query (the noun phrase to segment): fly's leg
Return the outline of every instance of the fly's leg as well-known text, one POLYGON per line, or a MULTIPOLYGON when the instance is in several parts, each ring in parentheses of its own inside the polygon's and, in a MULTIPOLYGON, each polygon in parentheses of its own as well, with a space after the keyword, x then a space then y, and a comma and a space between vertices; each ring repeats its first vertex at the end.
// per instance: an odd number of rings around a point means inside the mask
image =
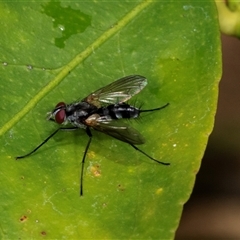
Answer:
POLYGON ((82 161, 82 165, 80 179, 80 196, 84 195, 83 194, 83 178, 84 166, 86 155, 88 151, 92 138, 92 134, 89 128, 87 126, 86 131, 86 132, 89 137, 89 139, 86 147, 85 150, 82 161))
POLYGON ((56 130, 50 135, 39 145, 37 147, 27 154, 20 156, 16 157, 16 160, 24 158, 33 154, 34 153, 41 147, 46 143, 47 143, 49 139, 50 139, 60 130, 75 130, 79 128, 76 127, 71 127, 67 128, 59 128, 56 130))
POLYGON ((169 103, 166 104, 160 107, 154 109, 142 110, 140 108, 140 113, 145 112, 149 112, 159 110, 166 108, 169 104, 169 103))
POLYGON ((159 161, 155 159, 140 149, 134 145, 132 144, 130 144, 134 149, 140 152, 146 156, 150 159, 160 164, 166 165, 170 165, 170 163, 167 163, 159 161))

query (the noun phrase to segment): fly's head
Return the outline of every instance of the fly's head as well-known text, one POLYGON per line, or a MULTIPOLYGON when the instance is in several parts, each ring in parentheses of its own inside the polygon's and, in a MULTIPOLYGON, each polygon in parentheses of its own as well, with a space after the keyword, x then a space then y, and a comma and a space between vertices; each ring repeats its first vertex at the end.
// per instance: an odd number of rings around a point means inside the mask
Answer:
POLYGON ((53 121, 59 124, 63 124, 63 125, 67 124, 68 120, 67 122, 66 113, 66 104, 63 102, 59 102, 53 110, 53 111, 48 113, 47 119, 51 121, 53 121))

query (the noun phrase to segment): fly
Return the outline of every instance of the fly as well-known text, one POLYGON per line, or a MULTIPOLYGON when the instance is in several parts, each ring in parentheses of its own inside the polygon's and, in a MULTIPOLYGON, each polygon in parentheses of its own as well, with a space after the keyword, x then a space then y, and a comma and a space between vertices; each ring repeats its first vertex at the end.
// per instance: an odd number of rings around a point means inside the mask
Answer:
POLYGON ((119 79, 112 83, 95 91, 80 101, 77 101, 70 104, 67 104, 63 102, 59 102, 53 110, 52 112, 48 113, 48 117, 47 119, 55 122, 62 126, 67 125, 69 127, 60 127, 51 134, 38 146, 26 155, 16 157, 16 159, 24 158, 34 153, 58 132, 61 130, 75 130, 82 128, 85 130, 89 138, 83 155, 82 162, 80 180, 80 195, 83 196, 83 177, 85 158, 92 140, 91 128, 97 130, 113 137, 119 140, 127 143, 150 159, 160 164, 167 165, 171 165, 168 163, 162 162, 152 157, 134 145, 142 145, 145 141, 142 135, 135 129, 123 121, 125 119, 138 118, 141 113, 156 111, 166 107, 170 104, 168 103, 161 107, 145 110, 130 105, 125 101, 127 101, 142 90, 147 84, 147 80, 145 77, 138 75, 131 75, 119 79))

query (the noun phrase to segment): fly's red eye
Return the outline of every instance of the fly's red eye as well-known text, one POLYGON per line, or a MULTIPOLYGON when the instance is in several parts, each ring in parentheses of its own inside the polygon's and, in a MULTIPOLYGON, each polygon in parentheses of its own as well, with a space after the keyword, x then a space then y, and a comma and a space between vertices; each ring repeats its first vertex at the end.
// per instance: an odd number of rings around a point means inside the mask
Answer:
POLYGON ((55 116, 55 120, 58 124, 62 124, 64 122, 66 114, 65 111, 65 109, 62 109, 58 111, 55 116))
POLYGON ((60 108, 59 111, 58 109, 55 115, 55 120, 58 124, 62 124, 64 122, 66 115, 65 108, 66 104, 63 102, 61 102, 57 104, 56 107, 56 108, 60 108), (61 107, 62 107, 64 108, 61 109, 61 107))

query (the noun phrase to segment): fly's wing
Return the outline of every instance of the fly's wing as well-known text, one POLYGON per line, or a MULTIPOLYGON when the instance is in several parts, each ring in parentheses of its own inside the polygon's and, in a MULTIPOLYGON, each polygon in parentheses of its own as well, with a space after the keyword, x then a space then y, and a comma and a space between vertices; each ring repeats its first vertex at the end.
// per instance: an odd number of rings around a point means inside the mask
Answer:
POLYGON ((141 91, 147 84, 147 80, 145 77, 138 75, 131 75, 119 79, 112 83, 104 87, 103 87, 92 93, 88 96, 82 100, 98 107, 101 107, 102 105, 111 104, 115 104, 120 102, 124 102, 128 100, 133 96, 141 91))
POLYGON ((115 138, 124 142, 136 145, 143 144, 145 141, 142 135, 136 130, 127 124, 120 120, 113 120, 105 116, 100 117, 98 114, 93 114, 86 120, 86 124, 94 129, 109 135, 115 138))

